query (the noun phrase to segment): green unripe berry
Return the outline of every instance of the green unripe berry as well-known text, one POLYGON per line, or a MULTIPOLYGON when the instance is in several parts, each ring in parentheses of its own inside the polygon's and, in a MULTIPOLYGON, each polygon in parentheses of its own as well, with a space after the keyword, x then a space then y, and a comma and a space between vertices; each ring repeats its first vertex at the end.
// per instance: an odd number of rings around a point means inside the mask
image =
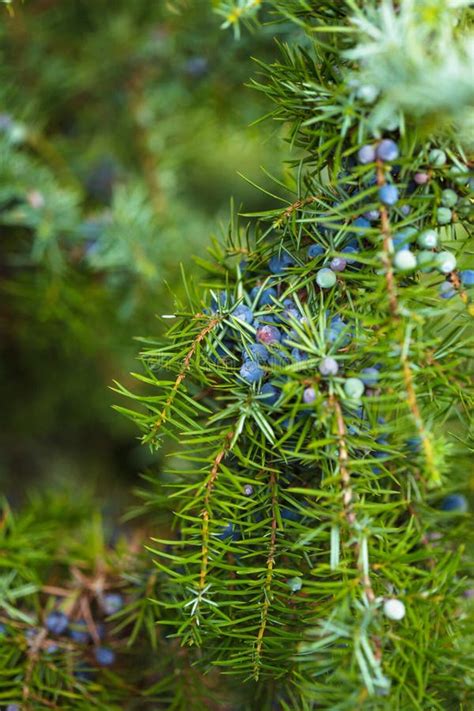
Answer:
POLYGON ((417 261, 415 255, 411 251, 407 249, 403 249, 396 253, 393 261, 395 268, 399 271, 406 272, 411 271, 415 269, 417 265, 417 261))
POLYGON ((459 216, 466 218, 470 217, 474 212, 474 205, 468 197, 460 199, 457 204, 456 209, 459 216))
POLYGON ((432 249, 437 247, 438 243, 438 235, 436 231, 431 229, 427 229, 420 233, 417 239, 417 245, 423 249, 432 249))
POLYGON ((416 259, 418 267, 422 273, 426 273, 430 272, 438 264, 436 259, 437 255, 433 252, 425 250, 421 250, 418 254, 416 259))
POLYGON ((458 200, 458 195, 454 190, 450 189, 446 189, 442 191, 441 200, 442 205, 446 207, 450 208, 455 206, 458 200))
POLYGON ((324 289, 328 289, 332 287, 336 284, 336 274, 330 268, 324 268, 319 270, 316 276, 316 281, 319 287, 324 289))
POLYGON ((431 166, 438 168, 443 167, 446 162, 447 158, 445 152, 440 149, 432 149, 429 154, 428 159, 431 166))
POLYGON ((358 378, 348 378, 344 384, 344 390, 347 396, 352 399, 358 400, 363 395, 365 388, 364 382, 358 378))
POLYGON ((437 222, 442 225, 451 223, 452 219, 452 212, 450 208, 445 207, 441 207, 437 209, 437 222))
POLYGON ((452 178, 456 184, 460 185, 464 185, 468 183, 469 177, 469 169, 465 166, 461 166, 455 165, 450 169, 449 173, 452 178))
POLYGON ((297 592, 301 590, 303 583, 302 579, 299 577, 292 577, 294 578, 290 578, 287 582, 289 588, 290 588, 291 592, 297 592))
POLYGON ((442 273, 447 274, 451 273, 456 267, 456 257, 452 253, 447 251, 443 251, 436 255, 436 266, 442 273))

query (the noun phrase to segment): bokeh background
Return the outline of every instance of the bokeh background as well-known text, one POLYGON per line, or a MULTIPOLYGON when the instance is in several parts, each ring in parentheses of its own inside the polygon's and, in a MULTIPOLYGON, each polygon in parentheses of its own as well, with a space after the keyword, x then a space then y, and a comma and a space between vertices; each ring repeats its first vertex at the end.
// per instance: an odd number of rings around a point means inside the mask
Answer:
POLYGON ((199 265, 192 261, 193 253, 203 256, 212 236, 225 234, 231 213, 230 198, 250 211, 267 207, 269 198, 238 176, 238 172, 267 189, 272 182, 261 166, 280 179, 284 146, 275 136, 276 126, 255 124, 269 109, 261 95, 244 85, 258 69, 249 56, 269 62, 278 53, 271 31, 245 32, 239 40, 222 30, 209 1, 150 2, 146 0, 87 1, 31 0, 7 13, 2 6, 0 22, 0 333, 1 343, 0 488, 15 507, 34 491, 64 488, 92 492, 111 515, 122 511, 130 502, 130 488, 150 466, 156 467, 155 456, 140 445, 135 427, 111 408, 119 399, 110 387, 115 379, 127 386, 140 346, 134 338, 159 333, 157 314, 169 312, 182 287, 181 264, 199 279, 199 265))

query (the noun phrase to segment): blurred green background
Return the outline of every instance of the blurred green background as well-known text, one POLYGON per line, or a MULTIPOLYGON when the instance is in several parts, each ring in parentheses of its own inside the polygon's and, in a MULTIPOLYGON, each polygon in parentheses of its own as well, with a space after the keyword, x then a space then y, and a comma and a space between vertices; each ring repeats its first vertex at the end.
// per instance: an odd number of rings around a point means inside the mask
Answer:
POLYGON ((109 388, 115 378, 126 384, 140 345, 132 338, 159 332, 156 314, 172 311, 173 296, 181 287, 180 264, 196 274, 190 255, 204 254, 211 235, 225 232, 230 215, 230 197, 250 210, 266 208, 266 198, 238 176, 238 172, 269 188, 269 179, 261 172, 261 165, 280 178, 282 159, 273 127, 250 125, 269 110, 262 97, 244 85, 256 70, 250 55, 269 61, 277 52, 271 31, 247 32, 238 40, 222 30, 209 2, 86 1, 34 0, 14 6, 13 14, 0 7, 0 316, 2 409, 0 435, 0 485, 13 505, 18 505, 31 490, 70 485, 92 490, 106 501, 111 514, 124 508, 130 486, 150 463, 152 455, 138 443, 136 428, 111 409, 118 398, 109 388))

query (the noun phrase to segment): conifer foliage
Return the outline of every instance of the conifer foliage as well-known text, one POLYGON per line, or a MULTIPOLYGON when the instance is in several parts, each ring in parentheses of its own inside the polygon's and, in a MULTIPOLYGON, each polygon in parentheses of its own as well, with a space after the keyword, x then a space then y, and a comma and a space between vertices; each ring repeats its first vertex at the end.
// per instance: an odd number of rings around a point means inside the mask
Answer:
MULTIPOLYGON (((303 0, 263 3, 258 16, 286 33, 279 62, 263 66, 255 86, 274 102, 274 119, 286 122, 295 152, 293 182, 275 182, 275 207, 247 225, 234 219, 225 244, 213 244, 204 287, 187 284, 187 303, 178 303, 165 341, 147 341, 142 357, 146 373, 136 376, 151 387, 145 399, 116 386, 143 406, 138 412, 119 407, 138 421, 146 444, 177 443, 165 481, 158 485, 174 511, 174 535, 154 538, 151 546, 161 583, 156 601, 165 633, 199 650, 196 661, 203 674, 216 667, 240 684, 241 708, 316 709, 432 709, 469 708, 472 695, 465 532, 468 519, 468 462, 472 404, 473 263, 472 258, 469 145, 463 128, 473 94, 466 86, 465 54, 468 41, 469 3, 444 0, 319 3, 303 0), (440 85, 433 87, 429 71, 438 71, 440 85), (420 66, 427 69, 426 91, 419 73, 420 66)), ((218 8, 226 26, 257 18, 258 3, 223 3, 218 8)))

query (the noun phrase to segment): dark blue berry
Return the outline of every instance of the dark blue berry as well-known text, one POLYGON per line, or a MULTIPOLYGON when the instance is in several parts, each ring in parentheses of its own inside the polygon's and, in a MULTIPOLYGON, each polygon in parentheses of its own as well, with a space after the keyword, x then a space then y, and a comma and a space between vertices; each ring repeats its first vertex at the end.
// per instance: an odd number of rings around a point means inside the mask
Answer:
POLYGON ((250 360, 246 360, 241 367, 239 372, 241 377, 249 383, 253 383, 257 382, 263 378, 265 373, 263 369, 254 361, 250 360))
POLYGON ((474 285, 474 270, 470 269, 466 269, 459 272, 462 284, 466 286, 470 286, 474 285))
POLYGON ((448 512, 454 512, 463 513, 467 512, 468 508, 468 504, 467 500, 465 496, 461 494, 450 494, 444 498, 441 504, 441 510, 448 512))
POLYGON ((279 399, 281 395, 281 390, 270 383, 265 383, 262 387, 260 393, 261 393, 261 397, 265 404, 270 406, 274 406, 279 399))
POLYGON ((310 259, 313 259, 322 255, 325 253, 325 250, 321 245, 317 244, 313 244, 307 249, 307 254, 310 259))
POLYGON ((230 538, 233 540, 240 540, 240 534, 237 528, 230 521, 226 526, 222 528, 220 532, 217 536, 220 540, 225 540, 230 538))
POLYGON ((244 360, 251 360, 259 362, 264 363, 268 361, 269 353, 266 347, 259 343, 253 343, 246 346, 246 348, 242 351, 242 355, 244 360))
POLYGON ((361 379, 364 384, 368 387, 374 387, 378 382, 380 375, 378 369, 375 367, 366 367, 361 372, 361 379))
POLYGON ((291 356, 293 360, 297 362, 301 362, 305 361, 309 358, 309 354, 295 347, 291 351, 291 356))
POLYGON ((406 440, 406 445, 409 450, 414 453, 418 453, 421 449, 421 438, 417 436, 413 436, 415 437, 411 437, 406 440))
POLYGON ((379 160, 384 161, 392 161, 397 159, 399 155, 399 149, 397 144, 393 140, 389 139, 383 139, 378 145, 376 149, 376 156, 379 160))
POLYGON ((107 593, 103 599, 103 605, 104 611, 106 615, 112 615, 119 611, 123 607, 124 603, 123 597, 118 593, 107 593))
MULTIPOLYGON (((369 220, 364 217, 358 217, 353 221, 351 226, 357 228, 358 230, 359 231, 366 230, 370 229, 371 225, 369 220)), ((378 211, 377 213, 377 217, 374 219, 377 219, 378 215, 378 211)))
POLYGON ((244 304, 240 304, 240 305, 236 307, 232 313, 232 316, 251 325, 254 318, 252 310, 244 304))
POLYGON ((53 611, 47 616, 45 624, 46 627, 49 632, 55 635, 62 635, 67 630, 69 622, 67 616, 63 613, 59 611, 53 611))
POLYGON ((284 507, 280 509, 281 518, 284 520, 293 521, 297 522, 301 520, 302 517, 300 513, 294 509, 288 507, 284 507))
POLYGON ((88 630, 87 625, 84 620, 80 620, 72 626, 69 630, 69 635, 71 639, 75 642, 79 644, 85 644, 89 641, 90 637, 88 630))
POLYGON ((94 655, 97 662, 100 666, 110 666, 115 663, 116 656, 114 651, 106 647, 97 647, 94 651, 94 655))
POLYGON ((386 184, 380 187, 378 193, 380 201, 384 204, 388 206, 392 206, 396 204, 399 198, 398 190, 396 186, 391 184, 386 184))
POLYGON ((294 259, 284 252, 281 256, 273 256, 268 263, 268 267, 271 273, 276 274, 280 274, 290 267, 295 265, 294 259))
POLYGON ((369 221, 372 222, 377 221, 380 217, 380 213, 377 209, 373 209, 364 213, 364 217, 369 221))
POLYGON ((261 287, 255 287, 251 290, 250 295, 252 299, 256 299, 259 293, 258 302, 258 306, 270 305, 274 303, 274 301, 277 297, 277 292, 273 287, 269 287, 265 289, 261 290, 261 287))
POLYGON ((193 78, 201 78, 207 73, 208 69, 208 60, 204 57, 199 56, 195 56, 188 59, 184 65, 184 69, 187 75, 193 78))

